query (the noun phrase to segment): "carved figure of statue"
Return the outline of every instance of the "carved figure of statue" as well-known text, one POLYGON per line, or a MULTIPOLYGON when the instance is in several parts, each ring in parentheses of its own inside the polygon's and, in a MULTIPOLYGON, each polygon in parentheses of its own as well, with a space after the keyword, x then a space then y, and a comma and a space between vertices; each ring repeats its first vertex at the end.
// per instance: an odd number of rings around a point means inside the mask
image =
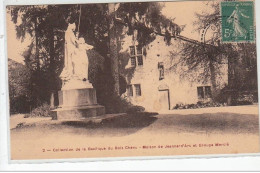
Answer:
POLYGON ((76 26, 74 22, 73 24, 69 24, 67 29, 65 33, 65 50, 64 67, 62 72, 60 76, 63 82, 63 86, 62 89, 84 88, 88 87, 91 88, 93 87, 90 82, 89 84, 88 77, 88 71, 89 63, 87 53, 86 51, 93 48, 93 46, 86 44, 84 38, 77 38, 74 33, 76 26))
POLYGON ((61 79, 63 80, 67 80, 72 77, 74 69, 74 65, 72 61, 74 54, 75 56, 75 51, 77 47, 77 39, 74 33, 76 26, 74 22, 73 24, 69 24, 67 29, 65 33, 65 46, 64 63, 64 67, 62 72, 60 76, 61 79))
POLYGON ((84 38, 79 38, 78 43, 78 49, 76 49, 75 56, 73 56, 74 70, 74 75, 78 77, 83 80, 88 80, 88 72, 89 62, 88 57, 86 51, 93 48, 93 46, 86 44, 84 38))

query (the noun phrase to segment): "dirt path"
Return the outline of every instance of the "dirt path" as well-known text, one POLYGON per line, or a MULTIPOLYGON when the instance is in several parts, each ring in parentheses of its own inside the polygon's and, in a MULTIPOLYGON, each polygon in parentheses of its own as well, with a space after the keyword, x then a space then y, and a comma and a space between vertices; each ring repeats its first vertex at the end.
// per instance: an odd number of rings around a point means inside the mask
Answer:
MULTIPOLYGON (((103 121, 100 123, 67 122, 53 121, 49 119, 28 120, 23 126, 11 129, 11 152, 12 159, 32 159, 55 158, 80 158, 103 157, 146 156, 161 155, 203 154, 215 154, 220 153, 224 154, 233 153, 246 153, 259 152, 259 124, 258 115, 250 113, 246 114, 248 110, 251 112, 256 107, 249 108, 243 107, 245 110, 241 113, 221 112, 223 113, 216 112, 197 114, 174 114, 146 115, 129 115, 108 121, 103 121)), ((11 123, 16 124, 13 119, 11 117, 11 123)))

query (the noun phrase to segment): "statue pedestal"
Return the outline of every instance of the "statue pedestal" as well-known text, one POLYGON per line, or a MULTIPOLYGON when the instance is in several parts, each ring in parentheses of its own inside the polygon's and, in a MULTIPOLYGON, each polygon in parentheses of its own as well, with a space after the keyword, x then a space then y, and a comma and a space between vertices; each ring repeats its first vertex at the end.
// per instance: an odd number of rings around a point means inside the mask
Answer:
POLYGON ((59 98, 59 108, 52 111, 52 119, 57 120, 83 120, 87 118, 101 116, 101 115, 105 115, 105 107, 97 104, 96 93, 95 89, 93 88, 84 88, 68 89, 63 87, 61 91, 58 92, 59 98))

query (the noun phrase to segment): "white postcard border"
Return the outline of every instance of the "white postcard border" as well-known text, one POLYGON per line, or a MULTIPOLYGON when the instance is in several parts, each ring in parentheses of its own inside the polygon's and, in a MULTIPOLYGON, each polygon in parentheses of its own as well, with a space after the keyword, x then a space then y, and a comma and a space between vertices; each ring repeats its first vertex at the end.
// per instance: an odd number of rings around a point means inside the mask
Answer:
MULTIPOLYGON (((214 166, 216 170, 236 170, 236 168, 241 168, 240 165, 244 165, 246 160, 250 161, 251 167, 246 167, 250 170, 254 169, 251 164, 257 163, 254 168, 260 169, 260 166, 256 167, 260 159, 260 154, 246 154, 226 155, 228 154, 220 155, 205 155, 177 156, 133 157, 104 158, 90 159, 60 159, 38 160, 32 160, 10 161, 10 140, 8 99, 7 58, 6 54, 7 50, 5 24, 6 26, 5 17, 5 5, 40 4, 53 4, 90 3, 94 2, 89 0, 84 1, 80 0, 73 1, 63 0, 57 0, 53 1, 49 0, 23 0, 19 1, 13 0, 8 0, 0 4, 0 9, 2 9, 0 15, 1 26, 0 31, 0 51, 5 53, 0 55, 0 108, 1 106, 0 115, 0 170, 16 170, 15 167, 19 170, 81 170, 85 169, 94 171, 99 170, 125 170, 129 169, 140 170, 163 170, 167 169, 182 170, 189 170, 193 169, 208 170, 213 168, 214 162, 217 163, 221 162, 225 167, 214 166), (203 168, 197 165, 189 166, 191 162, 196 163, 202 163, 209 166, 203 167, 203 168), (136 164, 135 168, 129 167, 133 164, 136 164), (90 162, 86 163, 86 161, 99 161, 97 162, 90 162), (29 165, 30 169, 28 169, 28 163, 34 163, 29 165), (102 161, 110 161, 108 162, 100 162, 102 161), (226 164, 230 161, 230 165, 226 164), (235 167, 231 165, 235 163, 235 167), (62 165, 62 168, 57 165, 62 165), (151 160, 145 160, 147 159, 153 159, 151 160), (57 164, 53 164, 54 161, 57 164), (237 161, 241 160, 241 162, 237 161), (85 163, 78 163, 83 162, 85 163)), ((255 9, 256 19, 256 35, 260 37, 260 10, 256 10, 255 9)), ((123 0, 106 0, 108 1, 98 0, 94 3, 121 2, 123 0)), ((257 63, 258 67, 258 83, 260 80, 260 74, 259 70, 260 66, 259 54, 257 63)), ((257 47, 258 55, 260 52, 260 40, 257 36, 257 47)), ((260 9, 260 1, 255 1, 255 8, 260 9)), ((260 87, 259 82, 258 85, 260 87)))

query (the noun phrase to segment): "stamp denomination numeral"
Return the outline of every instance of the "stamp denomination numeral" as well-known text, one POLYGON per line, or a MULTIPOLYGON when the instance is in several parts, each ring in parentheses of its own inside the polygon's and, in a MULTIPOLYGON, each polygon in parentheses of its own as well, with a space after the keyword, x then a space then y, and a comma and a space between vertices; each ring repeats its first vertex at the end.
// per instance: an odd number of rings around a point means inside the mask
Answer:
POLYGON ((230 37, 231 33, 230 34, 230 29, 225 29, 224 37, 226 38, 230 37))

